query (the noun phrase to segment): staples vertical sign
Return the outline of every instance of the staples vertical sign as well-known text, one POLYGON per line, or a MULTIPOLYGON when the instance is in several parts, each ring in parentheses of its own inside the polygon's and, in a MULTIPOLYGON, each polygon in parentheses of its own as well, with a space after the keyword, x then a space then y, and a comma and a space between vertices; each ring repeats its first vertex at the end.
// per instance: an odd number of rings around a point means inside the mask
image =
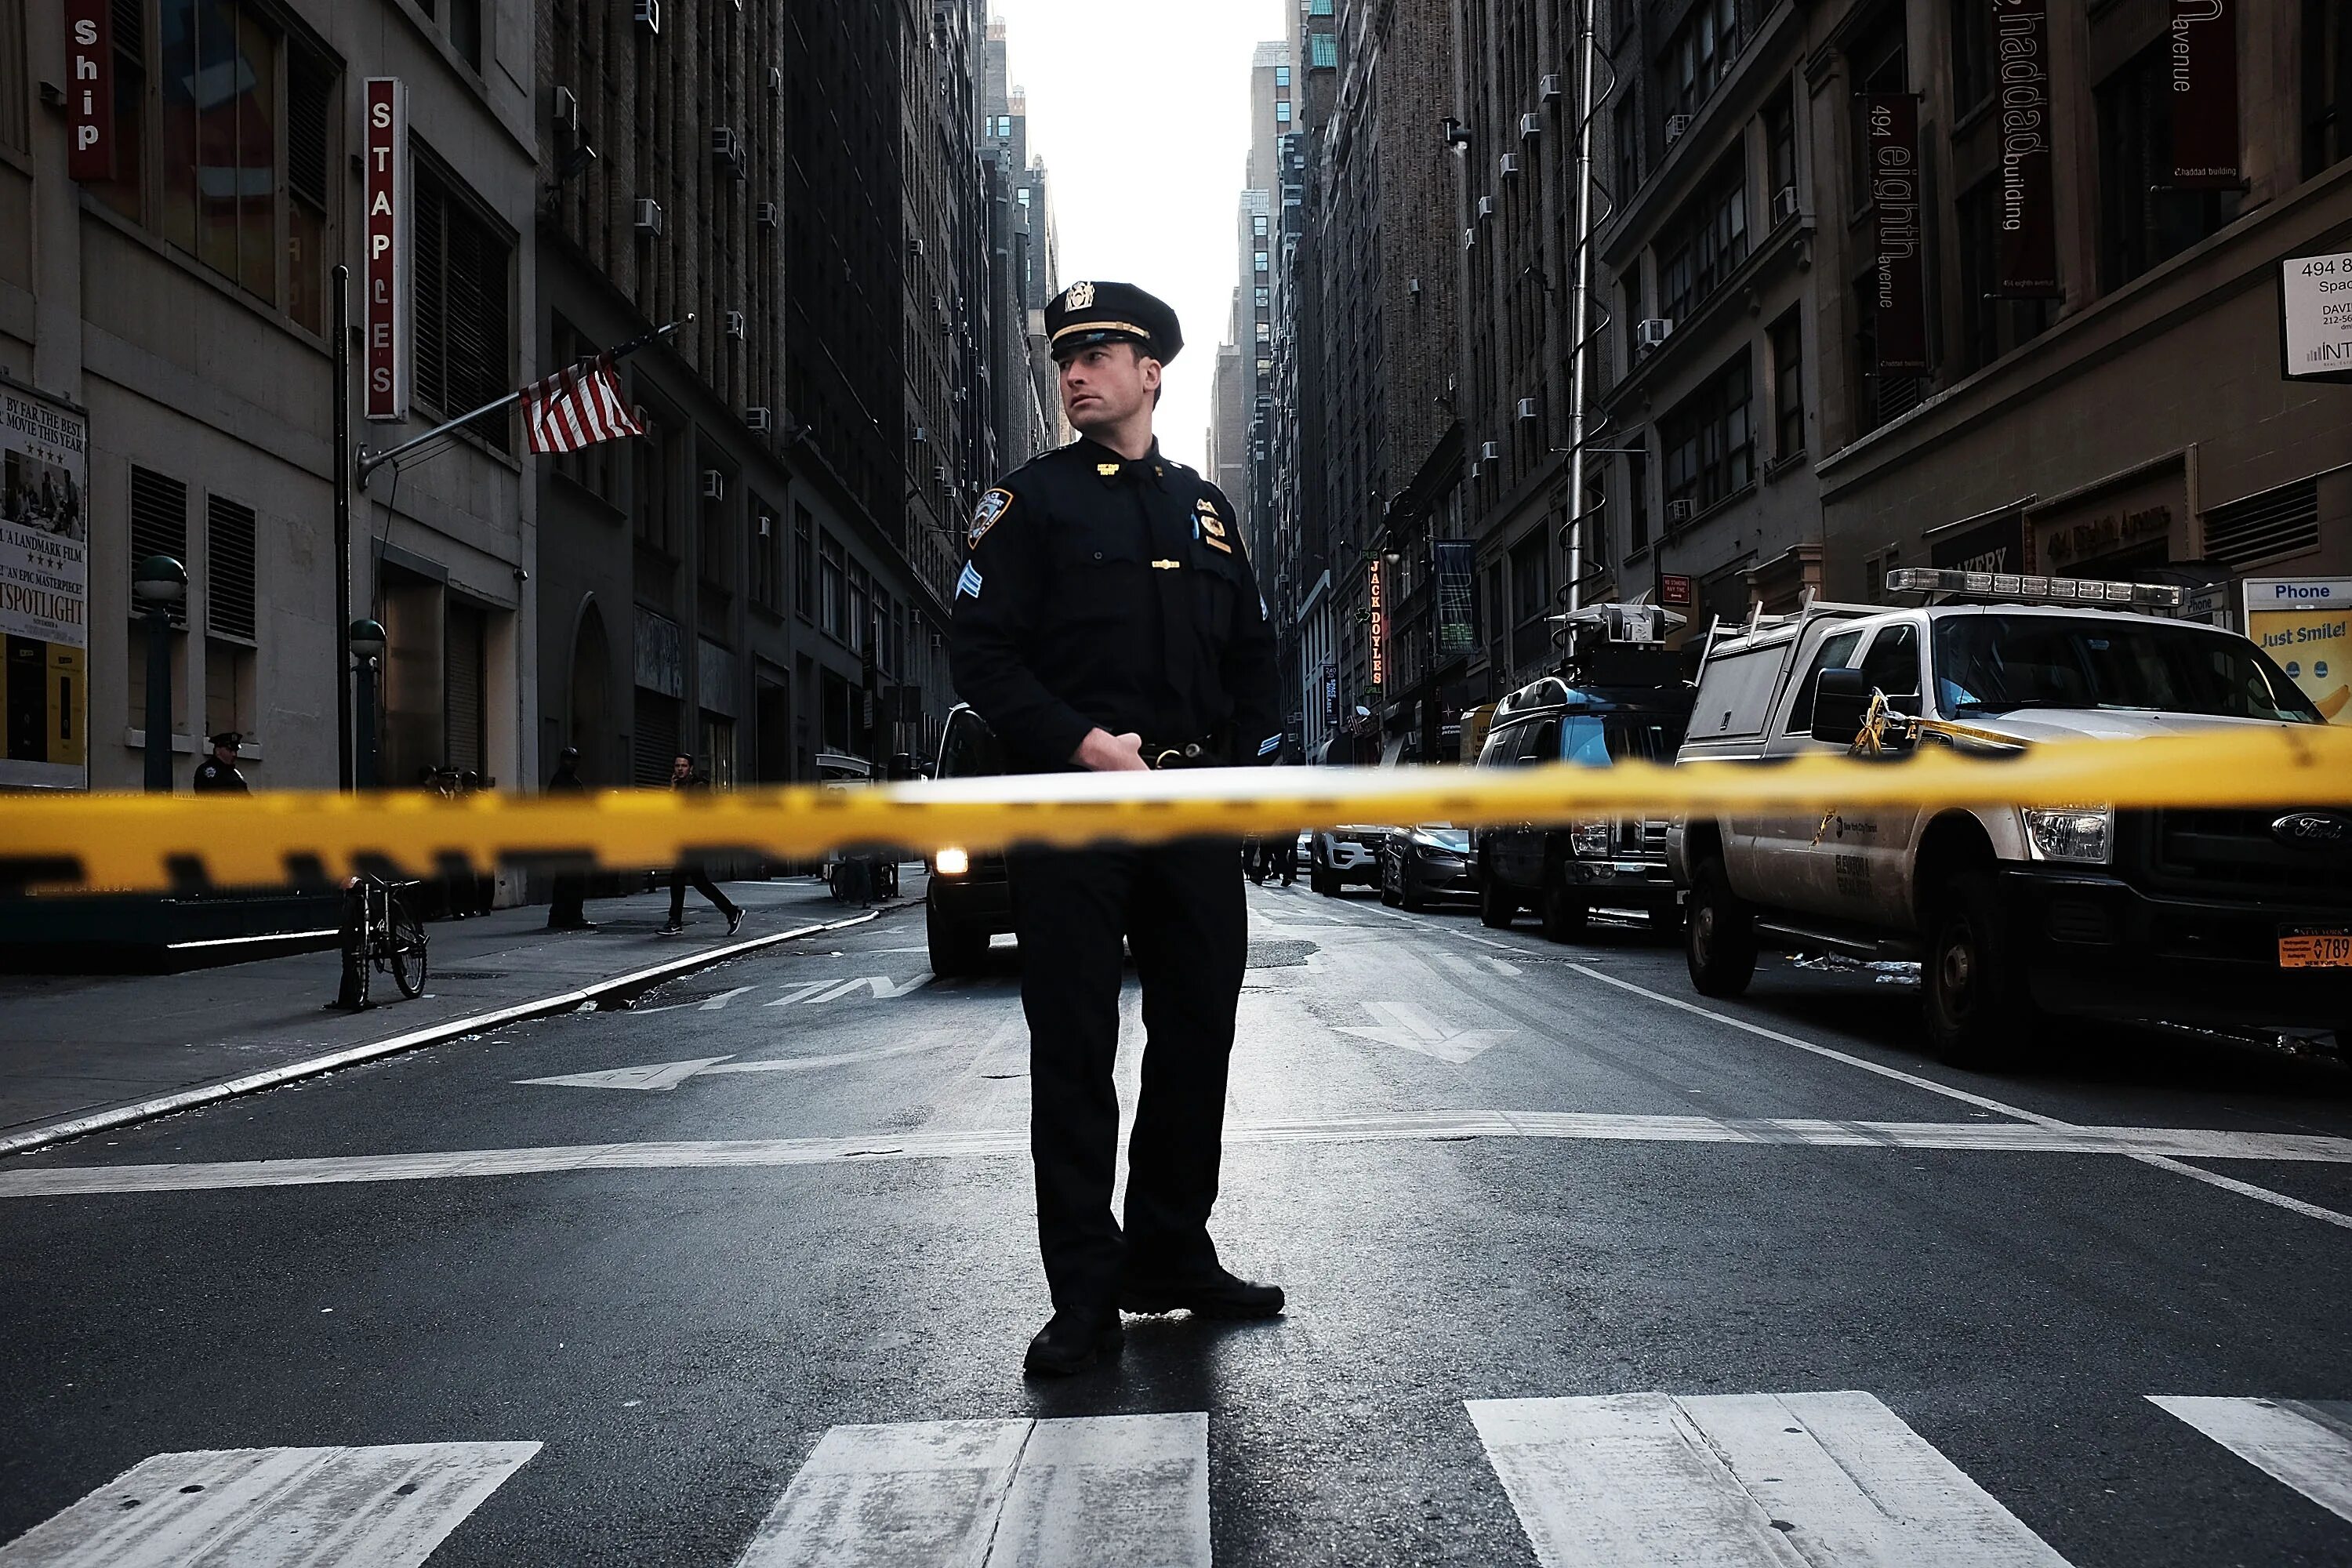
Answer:
POLYGON ((2000 116, 2000 193, 1997 293, 2015 297, 2045 297, 2059 294, 2050 137, 2050 95, 2047 14, 2042 0, 1993 0, 2000 116))
POLYGON ((1864 99, 1865 132, 1876 249, 1874 286, 1876 368, 1879 373, 1921 373, 1928 370, 1918 144, 1918 104, 1909 93, 1872 93, 1864 99))
POLYGON ((2173 167, 2168 171, 2170 185, 2186 188, 2234 187, 2242 182, 2239 137, 2239 98, 2235 0, 2172 0, 2168 41, 2168 86, 2172 110, 2173 167))
POLYGON ((109 0, 64 0, 69 87, 67 105, 69 138, 68 176, 80 182, 108 182, 115 177, 114 137, 112 133, 113 57, 109 0))
POLYGON ((398 79, 371 78, 364 84, 363 107, 364 208, 363 238, 364 410, 367 420, 397 423, 408 418, 410 399, 408 234, 406 218, 411 202, 405 87, 398 79))

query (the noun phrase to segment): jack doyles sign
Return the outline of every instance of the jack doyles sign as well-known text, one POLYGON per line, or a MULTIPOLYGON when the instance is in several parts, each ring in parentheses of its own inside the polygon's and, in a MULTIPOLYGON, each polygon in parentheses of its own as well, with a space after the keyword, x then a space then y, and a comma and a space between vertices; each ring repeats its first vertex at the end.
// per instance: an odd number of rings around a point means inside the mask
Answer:
POLYGON ((2352 578, 2254 578, 2243 584, 2248 634, 2311 699, 2329 722, 2352 723, 2352 578))
POLYGON ((2281 263, 2281 298, 2284 375, 2290 380, 2352 382, 2352 252, 2333 255, 2291 258, 2281 263))
POLYGON ((409 212, 411 198, 405 87, 398 79, 371 78, 364 82, 362 145, 364 167, 363 278, 364 298, 364 414, 369 421, 398 423, 407 419, 410 403, 409 323, 409 212))
POLYGON ((83 414, 7 386, 0 386, 0 641, 5 651, 5 756, 0 763, 0 786, 87 788, 88 426, 83 414))

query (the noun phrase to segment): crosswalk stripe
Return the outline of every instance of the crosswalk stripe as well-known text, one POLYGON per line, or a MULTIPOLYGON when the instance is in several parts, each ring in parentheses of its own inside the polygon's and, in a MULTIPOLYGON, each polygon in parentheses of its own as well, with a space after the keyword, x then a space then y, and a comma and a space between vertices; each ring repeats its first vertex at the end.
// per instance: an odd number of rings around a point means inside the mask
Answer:
POLYGON ((2317 1505, 2352 1521, 2352 1402, 2298 1402, 2235 1397, 2149 1395, 2150 1401, 2317 1505))
POLYGON ((952 1421, 831 1427, 738 1559, 738 1568, 1069 1568, 1109 1563, 1206 1568, 1210 1562, 1205 1414, 1189 1414, 1072 1418, 952 1421))
POLYGON ((1603 1396, 1468 1401, 1465 1406, 1540 1563, 1549 1568, 1685 1564, 1915 1568, 2064 1568, 2066 1561, 1874 1396, 1857 1392, 1678 1396, 1654 1393, 1603 1396))
POLYGON ((512 1473, 541 1449, 537 1442, 423 1444, 343 1447, 282 1447, 180 1452, 153 1456, 0 1550, 2 1568, 415 1568, 512 1473))

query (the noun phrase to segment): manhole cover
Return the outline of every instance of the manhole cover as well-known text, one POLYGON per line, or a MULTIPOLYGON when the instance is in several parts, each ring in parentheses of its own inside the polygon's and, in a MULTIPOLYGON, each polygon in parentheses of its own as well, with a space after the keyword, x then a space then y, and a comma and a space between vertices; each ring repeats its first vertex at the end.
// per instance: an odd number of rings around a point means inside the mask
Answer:
POLYGON ((1246 967, 1260 968, 1304 965, 1310 955, 1318 951, 1318 944, 1312 941, 1275 939, 1253 943, 1249 946, 1246 967))

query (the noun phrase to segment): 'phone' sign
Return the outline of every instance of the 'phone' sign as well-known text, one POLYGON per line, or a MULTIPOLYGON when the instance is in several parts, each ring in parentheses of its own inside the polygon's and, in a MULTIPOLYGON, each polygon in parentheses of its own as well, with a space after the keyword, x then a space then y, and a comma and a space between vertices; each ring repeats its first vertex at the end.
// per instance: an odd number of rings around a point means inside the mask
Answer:
POLYGON ((363 233, 364 416, 372 422, 404 422, 409 416, 411 371, 408 353, 409 240, 407 219, 411 203, 405 87, 397 78, 370 78, 365 81, 363 101, 364 214, 363 233))

